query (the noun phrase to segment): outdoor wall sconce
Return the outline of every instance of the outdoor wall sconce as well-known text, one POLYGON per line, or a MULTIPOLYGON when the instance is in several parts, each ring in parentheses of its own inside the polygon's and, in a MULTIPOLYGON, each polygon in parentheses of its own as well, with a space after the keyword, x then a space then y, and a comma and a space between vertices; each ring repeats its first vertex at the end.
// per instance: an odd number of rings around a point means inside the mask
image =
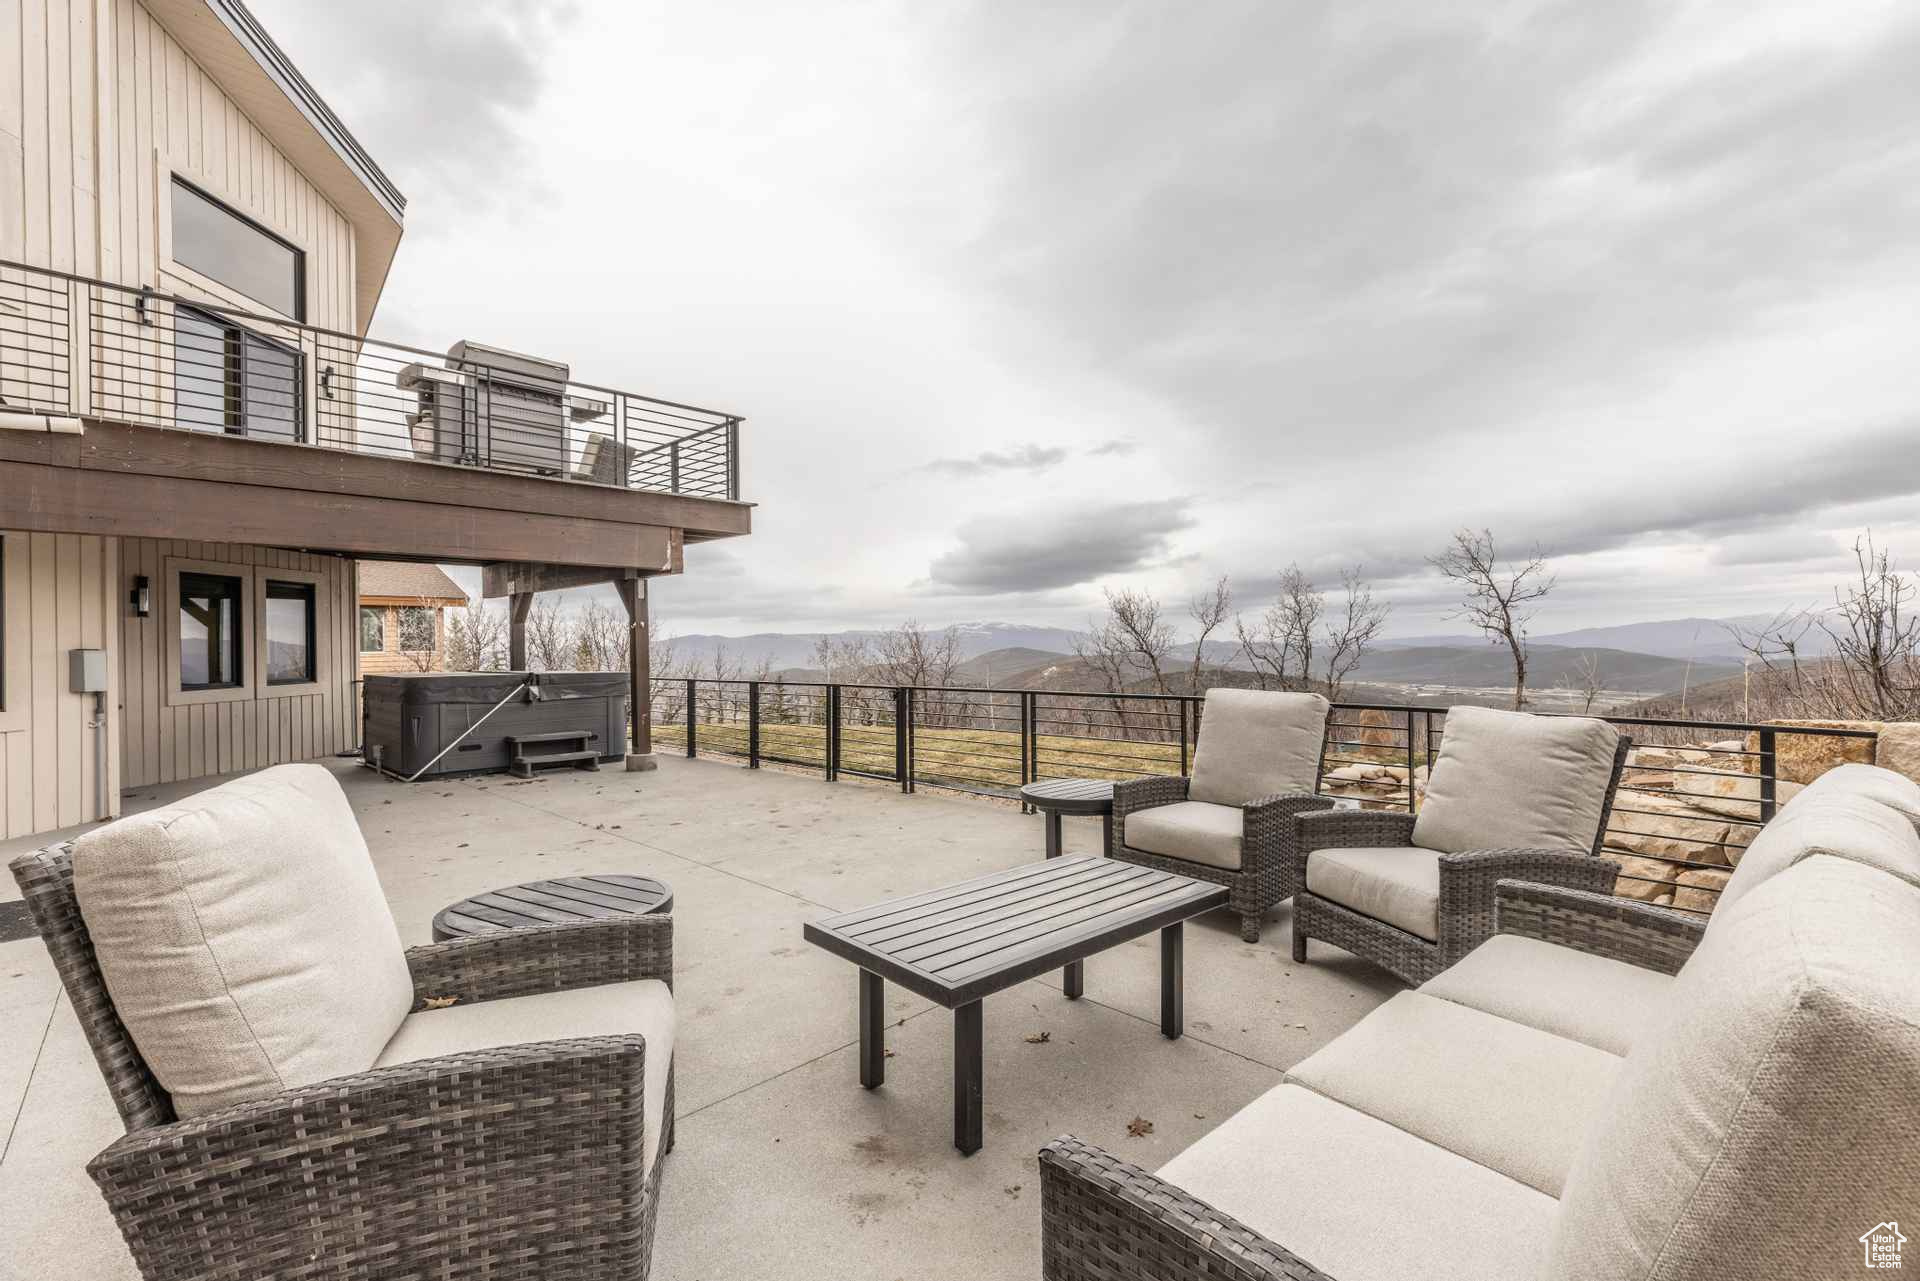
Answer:
POLYGON ((151 590, 150 581, 147 576, 142 575, 134 577, 132 589, 129 594, 130 605, 136 617, 145 618, 151 615, 151 590))
POLYGON ((330 364, 322 368, 319 381, 322 396, 327 399, 334 399, 334 394, 332 383, 334 372, 334 366, 330 364))

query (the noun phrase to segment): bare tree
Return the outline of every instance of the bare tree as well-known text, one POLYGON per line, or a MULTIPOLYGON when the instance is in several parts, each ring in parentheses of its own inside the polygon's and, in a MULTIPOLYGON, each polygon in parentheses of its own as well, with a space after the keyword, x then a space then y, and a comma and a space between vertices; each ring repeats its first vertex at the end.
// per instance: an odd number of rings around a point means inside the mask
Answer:
POLYGON ((873 642, 870 668, 873 678, 888 684, 933 687, 951 686, 959 661, 960 634, 952 626, 937 632, 926 631, 916 620, 908 619, 899 627, 881 632, 873 642))
POLYGON ((1526 641, 1527 629, 1533 615, 1532 604, 1548 596, 1556 582, 1541 551, 1536 547, 1524 562, 1502 561, 1490 530, 1456 530, 1451 545, 1438 555, 1428 559, 1430 564, 1465 593, 1462 604, 1450 617, 1462 619, 1485 634, 1490 643, 1507 645, 1514 668, 1513 708, 1524 708, 1528 657, 1526 641))
POLYGON ((1296 563, 1282 572, 1276 599, 1251 625, 1242 617, 1236 619, 1236 634, 1244 657, 1261 689, 1304 690, 1310 687, 1317 629, 1326 605, 1323 595, 1296 563))
POLYGON ((429 598, 419 597, 413 606, 403 606, 396 611, 399 632, 398 651, 414 670, 424 673, 436 670, 442 657, 442 647, 440 641, 441 607, 429 598))
POLYGON ((811 665, 823 672, 825 681, 830 684, 844 684, 869 679, 875 661, 872 647, 866 637, 855 635, 822 635, 814 641, 811 665))
POLYGON ((1581 701, 1583 714, 1590 714, 1603 689, 1603 678, 1598 653, 1589 651, 1580 654, 1576 659, 1573 672, 1563 675, 1559 684, 1581 701))
POLYGON ((1195 624, 1196 634, 1186 693, 1201 694, 1202 675, 1205 665, 1204 649, 1212 634, 1224 624, 1232 609, 1232 597, 1227 576, 1221 576, 1208 592, 1196 596, 1189 603, 1189 616, 1195 624))
POLYGON ((1344 607, 1325 627, 1323 634, 1326 645, 1323 675, 1327 697, 1335 702, 1341 698, 1348 677, 1360 663, 1384 626, 1390 613, 1390 603, 1373 599, 1370 585, 1361 575, 1360 566, 1341 572, 1344 607))
POLYGON ((576 669, 583 671, 609 671, 624 670, 628 664, 628 654, 631 647, 631 630, 624 616, 598 600, 590 600, 575 613, 572 626, 576 669))
POLYGON ((1758 629, 1732 629, 1737 642, 1762 666, 1770 700, 1781 703, 1801 717, 1898 721, 1920 718, 1920 619, 1912 612, 1920 595, 1920 579, 1896 569, 1888 552, 1876 546, 1869 531, 1855 540, 1855 579, 1835 588, 1832 608, 1785 612, 1758 629))
POLYGON ((1171 627, 1161 619, 1161 603, 1151 593, 1136 589, 1123 589, 1117 592, 1108 589, 1104 592, 1108 606, 1106 626, 1120 643, 1123 650, 1151 676, 1156 692, 1163 694, 1169 693, 1165 670, 1175 640, 1171 627))
POLYGON ((491 608, 484 599, 474 598, 462 610, 448 610, 445 621, 447 670, 471 672, 504 670, 507 621, 504 612, 491 608))
POLYGON ((557 600, 551 594, 536 599, 527 616, 525 627, 527 661, 531 669, 537 671, 563 671, 571 668, 577 656, 573 622, 560 610, 557 600))

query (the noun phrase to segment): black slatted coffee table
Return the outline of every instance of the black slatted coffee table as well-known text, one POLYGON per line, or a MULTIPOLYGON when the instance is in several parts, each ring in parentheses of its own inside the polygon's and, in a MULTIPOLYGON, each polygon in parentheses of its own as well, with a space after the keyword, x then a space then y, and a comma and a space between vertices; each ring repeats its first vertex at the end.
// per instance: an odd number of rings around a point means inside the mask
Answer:
POLYGON ((496 930, 672 911, 673 891, 666 881, 621 873, 535 881, 488 892, 455 902, 436 914, 431 925, 435 942, 496 930))
POLYGON ((1104 780, 1082 779, 1058 779, 1026 784, 1020 790, 1021 799, 1045 815, 1046 857, 1058 857, 1062 852, 1062 817, 1067 816, 1100 816, 1103 820, 1103 851, 1111 856, 1113 847, 1112 810, 1112 782, 1104 780))
POLYGON ((1063 966, 1065 994, 1071 999, 1083 994, 1083 958, 1157 930, 1161 932, 1161 1031, 1171 1039, 1183 1034, 1183 922, 1227 903, 1226 887, 1126 863, 1085 856, 1049 859, 916 896, 889 901, 804 924, 805 939, 859 965, 860 1081, 869 1090, 884 1083, 884 981, 891 981, 954 1012, 954 1144, 965 1154, 982 1147, 982 997, 1063 966))

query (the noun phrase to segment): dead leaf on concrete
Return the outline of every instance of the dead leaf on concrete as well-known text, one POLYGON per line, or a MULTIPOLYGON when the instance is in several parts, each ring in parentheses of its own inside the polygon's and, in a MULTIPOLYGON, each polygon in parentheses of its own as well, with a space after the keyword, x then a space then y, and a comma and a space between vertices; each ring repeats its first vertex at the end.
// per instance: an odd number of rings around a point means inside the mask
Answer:
POLYGON ((1050 1031, 1040 1031, 1040 1032, 1029 1034, 1024 1038, 1025 1042, 1031 1044, 1045 1044, 1050 1042, 1050 1031))
POLYGON ((448 1008, 456 1004, 459 999, 457 996, 431 996, 423 999, 422 1005, 424 1009, 431 1010, 448 1008))
POLYGON ((1127 1132, 1130 1137, 1143 1137, 1154 1132, 1154 1123, 1136 1115, 1127 1125, 1127 1132))

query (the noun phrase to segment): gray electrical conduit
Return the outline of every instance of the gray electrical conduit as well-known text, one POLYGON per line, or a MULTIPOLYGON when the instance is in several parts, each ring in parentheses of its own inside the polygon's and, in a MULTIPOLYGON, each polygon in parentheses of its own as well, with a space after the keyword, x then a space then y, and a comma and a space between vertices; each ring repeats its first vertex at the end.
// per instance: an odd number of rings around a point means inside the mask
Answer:
MULTIPOLYGON (((518 687, 503 698, 472 724, 430 761, 413 774, 400 781, 410 782, 416 781, 483 724, 503 706, 528 688, 531 682, 523 681, 518 687)), ((391 777, 399 778, 398 775, 379 766, 374 766, 391 777)))

